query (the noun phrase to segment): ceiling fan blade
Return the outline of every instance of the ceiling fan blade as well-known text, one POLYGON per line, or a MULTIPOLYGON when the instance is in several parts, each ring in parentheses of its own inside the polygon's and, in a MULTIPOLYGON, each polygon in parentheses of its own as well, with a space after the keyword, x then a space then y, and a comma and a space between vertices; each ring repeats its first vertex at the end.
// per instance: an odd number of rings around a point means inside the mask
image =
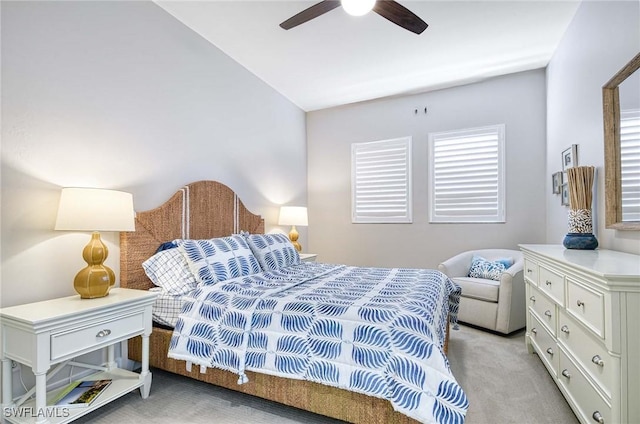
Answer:
POLYGON ((340 0, 324 0, 308 8, 288 19, 280 24, 280 27, 287 30, 306 22, 332 10, 340 6, 340 0))
POLYGON ((408 30, 417 34, 421 34, 429 25, 412 12, 397 2, 390 0, 378 0, 374 6, 373 11, 390 21, 408 30))

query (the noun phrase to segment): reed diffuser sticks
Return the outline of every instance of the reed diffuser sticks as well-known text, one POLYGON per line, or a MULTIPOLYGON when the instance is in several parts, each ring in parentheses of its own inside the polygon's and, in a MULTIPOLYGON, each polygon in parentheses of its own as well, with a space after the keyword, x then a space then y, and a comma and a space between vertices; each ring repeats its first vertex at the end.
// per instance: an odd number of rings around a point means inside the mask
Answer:
POLYGON ((580 166, 567 169, 569 197, 569 203, 570 209, 576 210, 585 209, 591 209, 592 197, 592 189, 594 180, 595 168, 592 166, 580 166))

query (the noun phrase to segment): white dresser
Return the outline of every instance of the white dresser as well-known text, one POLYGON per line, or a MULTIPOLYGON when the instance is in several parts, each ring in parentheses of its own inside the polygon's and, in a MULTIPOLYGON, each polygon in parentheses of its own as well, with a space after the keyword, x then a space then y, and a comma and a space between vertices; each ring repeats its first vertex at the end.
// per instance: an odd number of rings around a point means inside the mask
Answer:
POLYGON ((579 419, 583 423, 640 424, 640 256, 607 250, 569 250, 560 245, 520 245, 525 260, 524 271, 528 304, 526 342, 530 353, 537 353, 579 419))

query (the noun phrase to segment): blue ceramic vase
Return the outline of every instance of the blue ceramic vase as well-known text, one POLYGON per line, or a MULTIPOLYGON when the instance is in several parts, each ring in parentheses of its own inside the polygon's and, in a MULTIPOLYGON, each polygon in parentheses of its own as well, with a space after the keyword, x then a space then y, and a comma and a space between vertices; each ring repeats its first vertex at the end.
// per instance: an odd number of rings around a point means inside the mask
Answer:
POLYGON ((595 250, 598 246, 598 242, 596 238, 592 233, 592 223, 591 210, 587 209, 578 209, 574 210, 569 210, 568 221, 569 232, 565 237, 563 241, 564 247, 568 249, 595 250))
POLYGON ((568 233, 564 238, 563 243, 564 247, 568 249, 594 250, 598 247, 598 243, 597 239, 593 234, 589 233, 568 233))

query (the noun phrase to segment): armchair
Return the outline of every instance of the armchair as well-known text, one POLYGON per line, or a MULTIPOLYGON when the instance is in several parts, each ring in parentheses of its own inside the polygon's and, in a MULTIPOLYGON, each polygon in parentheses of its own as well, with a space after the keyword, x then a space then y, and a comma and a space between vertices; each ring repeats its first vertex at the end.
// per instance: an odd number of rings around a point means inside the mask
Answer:
POLYGON ((470 324, 501 333, 508 334, 526 326, 526 313, 525 290, 523 273, 524 261, 522 253, 518 250, 500 249, 482 249, 461 253, 439 264, 438 269, 445 274, 461 287, 462 291, 457 320, 470 324), (498 281, 489 279, 468 277, 474 254, 491 261, 506 258, 513 258, 513 264, 501 274, 498 281))

